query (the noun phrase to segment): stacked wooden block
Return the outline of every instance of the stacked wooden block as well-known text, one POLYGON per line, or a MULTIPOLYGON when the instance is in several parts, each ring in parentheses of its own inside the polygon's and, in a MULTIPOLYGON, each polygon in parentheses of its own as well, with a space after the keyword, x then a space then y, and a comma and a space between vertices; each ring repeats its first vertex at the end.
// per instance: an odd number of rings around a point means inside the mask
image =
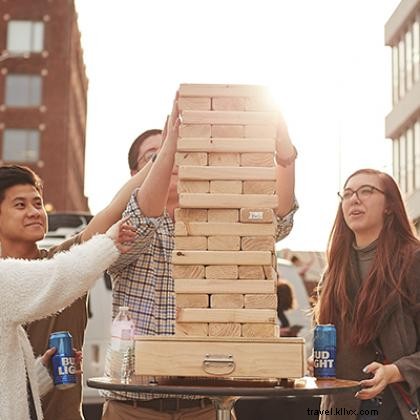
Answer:
POLYGON ((175 210, 175 250, 173 254, 173 276, 175 280, 176 301, 179 308, 176 335, 222 337, 278 337, 278 330, 276 310, 277 302, 276 290, 275 221, 273 210, 278 205, 275 193, 276 173, 274 158, 277 114, 264 88, 259 86, 229 85, 196 85, 186 84, 179 87, 179 106, 182 118, 179 134, 176 162, 179 166, 178 192, 179 196, 179 208, 175 210))

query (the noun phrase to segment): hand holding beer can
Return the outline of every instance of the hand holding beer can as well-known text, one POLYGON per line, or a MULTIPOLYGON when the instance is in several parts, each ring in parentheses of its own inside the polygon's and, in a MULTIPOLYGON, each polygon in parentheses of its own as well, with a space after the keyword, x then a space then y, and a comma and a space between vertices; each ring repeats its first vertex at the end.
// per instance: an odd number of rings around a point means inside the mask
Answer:
POLYGON ((317 378, 336 378, 336 329, 334 325, 330 324, 325 325, 316 325, 314 333, 314 352, 313 356, 314 368, 314 376, 317 378))
POLYGON ((77 382, 75 356, 73 351, 72 336, 68 331, 53 332, 49 338, 49 348, 55 347, 56 351, 52 358, 53 381, 55 386, 59 389, 67 389, 74 386, 77 382))

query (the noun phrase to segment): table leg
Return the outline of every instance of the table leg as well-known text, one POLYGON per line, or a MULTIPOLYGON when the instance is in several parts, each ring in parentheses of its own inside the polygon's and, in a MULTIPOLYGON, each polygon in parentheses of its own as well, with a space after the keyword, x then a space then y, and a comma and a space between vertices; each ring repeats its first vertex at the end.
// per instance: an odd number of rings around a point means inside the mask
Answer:
POLYGON ((239 397, 227 396, 219 396, 217 397, 211 397, 211 398, 216 409, 217 419, 218 420, 231 420, 231 412, 233 408, 235 402, 238 398, 239 397))

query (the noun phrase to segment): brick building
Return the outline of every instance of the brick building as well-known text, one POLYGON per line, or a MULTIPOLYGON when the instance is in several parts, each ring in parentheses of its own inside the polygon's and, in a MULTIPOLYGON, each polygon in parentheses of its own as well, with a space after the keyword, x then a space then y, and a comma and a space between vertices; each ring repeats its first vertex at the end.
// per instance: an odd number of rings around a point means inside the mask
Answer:
POLYGON ((16 163, 27 165, 41 176, 45 184, 44 197, 47 208, 57 211, 88 211, 87 199, 84 194, 85 133, 87 101, 86 97, 88 84, 83 59, 74 0, 0 0, 0 164, 16 163))

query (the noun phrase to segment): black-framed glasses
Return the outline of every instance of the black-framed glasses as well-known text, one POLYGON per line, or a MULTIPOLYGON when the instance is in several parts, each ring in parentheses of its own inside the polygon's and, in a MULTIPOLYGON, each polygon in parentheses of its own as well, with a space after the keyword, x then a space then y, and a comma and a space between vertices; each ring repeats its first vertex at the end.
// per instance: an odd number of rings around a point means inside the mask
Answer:
POLYGON ((350 188, 346 188, 341 192, 337 193, 341 200, 341 201, 346 202, 344 201, 349 201, 354 194, 356 194, 356 197, 361 201, 368 199, 373 195, 375 191, 381 193, 385 195, 385 191, 382 190, 374 186, 370 185, 363 185, 358 188, 354 190, 350 188))

